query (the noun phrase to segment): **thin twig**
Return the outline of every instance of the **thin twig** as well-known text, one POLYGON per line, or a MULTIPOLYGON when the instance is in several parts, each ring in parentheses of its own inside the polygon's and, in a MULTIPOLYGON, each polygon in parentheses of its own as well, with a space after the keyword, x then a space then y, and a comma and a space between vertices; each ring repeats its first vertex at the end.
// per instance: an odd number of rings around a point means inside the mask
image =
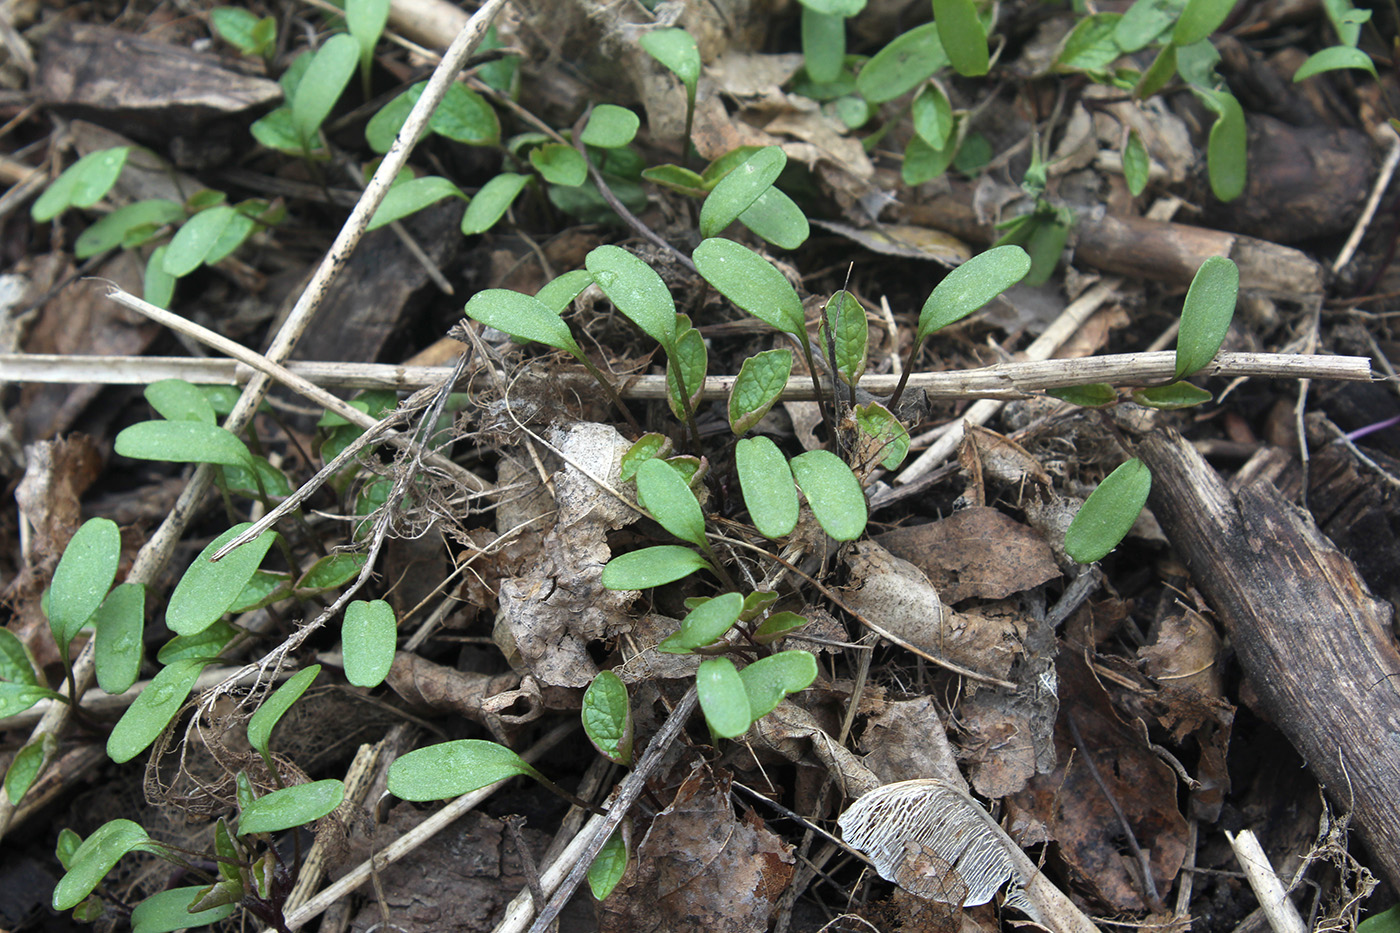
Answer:
POLYGON ((1400 137, 1388 124, 1381 123, 1378 132, 1389 136, 1390 145, 1367 202, 1351 233, 1332 266, 1332 273, 1337 273, 1349 263, 1375 214, 1381 198, 1387 188, 1400 162, 1400 137))

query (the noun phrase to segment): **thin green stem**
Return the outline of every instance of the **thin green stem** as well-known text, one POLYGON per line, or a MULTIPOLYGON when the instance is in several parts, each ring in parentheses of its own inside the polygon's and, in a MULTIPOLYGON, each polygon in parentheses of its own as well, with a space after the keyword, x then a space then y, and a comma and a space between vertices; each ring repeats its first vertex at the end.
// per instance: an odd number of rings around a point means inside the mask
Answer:
POLYGON ((581 351, 575 356, 595 380, 604 390, 618 411, 622 413, 633 430, 639 434, 645 433, 615 389, 598 368, 581 351))
POLYGON ((811 352, 810 345, 806 331, 804 326, 799 335, 799 340, 809 371, 813 383, 815 399, 822 417, 823 423, 831 443, 837 446, 836 431, 825 398, 821 384, 820 377, 811 352))
POLYGON ((897 409, 911 372, 912 372, 915 360, 921 341, 916 338, 910 352, 899 381, 887 405, 891 413, 896 415, 897 409))

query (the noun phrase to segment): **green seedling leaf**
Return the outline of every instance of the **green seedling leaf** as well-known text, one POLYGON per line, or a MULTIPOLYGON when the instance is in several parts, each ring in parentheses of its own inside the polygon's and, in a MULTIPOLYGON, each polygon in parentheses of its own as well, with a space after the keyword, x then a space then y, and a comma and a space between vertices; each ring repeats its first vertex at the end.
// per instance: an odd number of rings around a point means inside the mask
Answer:
POLYGON ((466 195, 453 182, 438 176, 426 176, 397 184, 390 188, 381 204, 369 222, 366 229, 373 230, 410 215, 448 197, 459 197, 466 201, 466 195))
POLYGON ((737 437, 745 434, 765 417, 786 387, 793 364, 793 354, 791 350, 784 348, 760 352, 744 360, 730 392, 728 412, 731 429, 737 437))
POLYGON ((28 743, 15 755, 6 772, 4 779, 4 789, 9 801, 12 805, 18 805, 39 774, 45 761, 51 760, 57 748, 57 740, 51 733, 45 732, 39 738, 28 743))
POLYGON ((965 76, 984 76, 989 70, 989 57, 986 30, 979 17, 977 8, 973 0, 933 0, 933 10, 941 44, 958 73, 965 76))
POLYGON ((162 646, 157 655, 157 661, 162 665, 169 665, 180 660, 196 660, 211 661, 216 660, 227 645, 238 634, 237 630, 223 621, 219 621, 197 634, 189 636, 176 636, 162 646))
POLYGON ((405 800, 422 801, 445 799, 458 796, 516 776, 526 776, 544 782, 542 775, 512 751, 498 744, 482 740, 455 740, 417 749, 401 756, 390 765, 387 784, 389 792, 405 800))
POLYGON ((640 36, 639 43, 645 51, 678 77, 692 94, 697 83, 701 67, 701 59, 695 40, 684 29, 672 28, 647 33, 640 36))
POLYGON ((604 670, 596 676, 585 693, 582 701, 581 718, 587 736, 600 753, 617 765, 631 766, 633 754, 633 723, 627 689, 621 678, 611 671, 604 670))
POLYGON ((1193 86, 1194 91, 1206 107, 1219 115, 1209 134, 1207 153, 1208 175, 1212 191, 1219 200, 1227 202, 1236 198, 1244 191, 1247 179, 1247 128, 1242 108, 1234 96, 1225 91, 1207 91, 1193 86))
POLYGON ((784 249, 793 250, 801 246, 810 236, 810 226, 805 214, 791 198, 776 188, 770 187, 765 191, 745 210, 738 217, 739 222, 764 240, 784 249))
MULTIPOLYGON (((196 928, 219 922, 232 915, 237 906, 236 901, 196 912, 189 909, 191 904, 206 890, 206 886, 188 886, 161 891, 149 896, 135 907, 131 915, 132 933, 172 933, 179 930, 196 928)), ((241 895, 242 889, 241 882, 238 887, 241 895)))
MULTIPOLYGON (((205 395, 217 417, 227 417, 236 405, 241 393, 234 386, 216 385, 203 385, 198 387, 201 393, 205 395)), ((265 401, 260 405, 259 410, 265 412, 272 411, 265 401)))
POLYGON ((829 537, 839 541, 855 540, 863 533, 867 520, 867 504, 859 482, 846 464, 832 452, 824 450, 813 450, 794 458, 790 463, 793 476, 807 499, 818 522, 829 537))
MULTIPOLYGON (((210 11, 210 22, 214 32, 245 55, 261 55, 265 49, 263 38, 266 34, 266 29, 258 29, 262 20, 246 9, 234 7, 218 7, 210 11)), ((270 17, 266 17, 273 25, 273 36, 275 39, 275 21, 270 17)))
POLYGON ((799 0, 805 8, 826 15, 847 18, 853 17, 860 13, 866 6, 866 0, 799 0))
POLYGON ((623 829, 618 827, 599 851, 589 868, 587 877, 591 893, 599 901, 606 899, 625 874, 629 857, 623 829))
POLYGON ((125 763, 147 748, 161 733, 177 713, 189 695, 199 674, 208 662, 201 660, 180 660, 162 668, 133 702, 113 728, 106 743, 107 755, 116 763, 125 763))
POLYGON ((1151 487, 1151 472, 1141 460, 1133 459, 1121 465, 1106 477, 1089 497, 1071 522, 1065 536, 1065 551, 1075 561, 1086 564, 1095 562, 1107 555, 1128 533, 1146 503, 1151 487))
POLYGON ((365 554, 351 553, 335 553, 317 560, 296 584, 296 589, 319 591, 336 588, 346 583, 358 575, 365 565, 367 558, 365 554))
POLYGON ((513 173, 502 173, 489 180, 470 201, 461 221, 460 230, 465 235, 474 235, 482 233, 494 226, 502 217, 529 180, 529 176, 513 173))
POLYGON ((377 686, 383 681, 392 664, 396 647, 397 623, 392 607, 384 600, 363 601, 355 600, 347 606, 342 627, 342 644, 345 675, 351 684, 369 688, 377 686))
POLYGON ((1297 71, 1293 78, 1294 84, 1324 72, 1343 69, 1355 69, 1369 72, 1373 78, 1378 78, 1374 64, 1369 55, 1357 48, 1346 46, 1334 46, 1318 52, 1309 57, 1297 71))
POLYGON ((532 149, 529 158, 531 163, 544 179, 552 184, 574 187, 584 184, 588 177, 587 164, 577 150, 567 144, 551 143, 532 149))
POLYGON ((785 696, 807 689, 816 678, 817 668, 815 657, 806 650, 791 650, 778 653, 754 662, 738 672, 746 692, 751 716, 755 720, 769 714, 785 696))
POLYGON ((745 596, 743 609, 740 615, 740 621, 745 622, 751 621, 774 604, 778 598, 778 593, 771 591, 755 591, 745 596))
POLYGON ((709 563, 699 554, 689 548, 673 545, 662 545, 631 552, 612 558, 604 568, 601 577, 602 586, 611 590, 641 590, 663 585, 685 577, 700 569, 710 567, 709 563))
POLYGON ((219 242, 226 229, 239 215, 235 208, 225 205, 219 205, 199 212, 183 224, 168 246, 164 262, 164 271, 177 278, 187 275, 204 263, 219 242))
POLYGON ((739 673, 728 658, 716 657, 702 661, 695 676, 699 702, 708 724, 713 733, 720 738, 733 738, 747 731, 753 720, 750 709, 748 696, 739 673))
POLYGON ((210 401, 201 389, 182 379, 168 379, 148 384, 143 393, 148 402, 156 412, 169 421, 201 422, 210 425, 215 424, 217 416, 210 401))
POLYGON ((145 588, 143 584, 123 583, 109 593, 97 610, 93 618, 95 629, 95 657, 96 679, 102 690, 111 695, 125 693, 138 679, 143 651, 144 606, 145 588))
POLYGON ((240 811, 250 806, 256 798, 251 782, 244 771, 239 771, 236 776, 236 801, 240 811))
POLYGON ((640 124, 639 118, 632 110, 611 104, 600 104, 590 113, 588 122, 579 138, 585 145, 611 149, 626 146, 634 139, 640 124))
POLYGON ((736 444, 735 455, 736 469, 745 503, 755 527, 766 537, 776 539, 789 534, 794 528, 798 519, 799 507, 796 489, 785 459, 773 441, 765 437, 743 438, 736 444))
POLYGON ((1037 210, 1030 224, 1025 230, 1026 238, 1023 245, 1031 259, 1031 266, 1023 280, 1025 284, 1032 287, 1042 285, 1050 278, 1064 250, 1074 218, 1073 213, 1067 208, 1060 207, 1047 210, 1037 210))
POLYGON ((39 686, 41 682, 32 657, 23 642, 13 633, 4 627, 0 627, 0 681, 7 682, 18 685, 39 686))
POLYGON ((941 42, 937 22, 931 22, 914 28, 895 38, 866 63, 857 76, 856 87, 860 94, 873 105, 896 98, 913 89, 951 61, 941 42))
POLYGON ((144 828, 131 820, 119 819, 110 821, 97 829, 77 847, 71 858, 71 866, 53 890, 52 903, 56 910, 65 911, 75 907, 88 896, 123 855, 135 850, 148 848, 152 841, 144 828))
POLYGON ((672 452, 673 446, 670 439, 659 433, 647 433, 637 440, 622 457, 620 468, 620 479, 624 482, 632 480, 641 464, 647 460, 654 458, 665 458, 672 452))
POLYGON ((704 516, 695 495, 678 472, 665 461, 652 458, 640 464, 635 475, 639 501, 666 530, 677 537, 703 548, 706 544, 704 516))
POLYGON ((663 653, 678 654, 687 654, 698 648, 714 644, 737 622, 744 607, 744 599, 741 594, 732 592, 706 601, 688 613, 682 621, 680 630, 660 642, 656 650, 663 653))
POLYGON ((779 146, 766 146, 753 153, 749 158, 735 167, 719 181, 703 203, 700 216, 700 229, 702 237, 714 237, 723 231, 754 203, 763 192, 771 187, 786 166, 787 158, 779 146))
POLYGON ((160 227, 180 221, 185 216, 183 208, 176 202, 164 199, 148 199, 119 208, 99 220, 83 232, 74 243, 74 253, 77 259, 86 259, 119 246, 134 247, 149 240, 160 227))
POLYGON ((667 380, 668 404, 676 418, 685 421, 687 408, 693 411, 702 396, 708 361, 705 343, 698 330, 690 326, 688 316, 676 315, 677 333, 673 350, 668 357, 666 375, 667 380), (684 383, 684 392, 682 388, 682 378, 684 383))
POLYGON ((1101 73, 1124 54, 1114 38, 1123 15, 1116 13, 1096 13, 1083 18, 1063 42, 1055 60, 1055 71, 1101 73))
POLYGON ((1222 256, 1213 256, 1206 259, 1197 270, 1184 302, 1177 342, 1175 378, 1180 379, 1190 376, 1210 363, 1215 357, 1228 331, 1236 306, 1240 272, 1234 262, 1222 256))
POLYGON ((1177 410, 1196 406, 1210 401, 1213 397, 1210 392, 1183 381, 1177 381, 1165 386, 1156 386, 1132 391, 1132 397, 1135 402, 1144 406, 1164 410, 1177 410))
MULTIPOLYGON (((426 82, 419 82, 394 98, 382 107, 370 118, 365 128, 365 139, 373 151, 382 155, 388 152, 415 104, 426 86, 426 82)), ((290 132, 290 118, 287 125, 290 132)))
POLYGON ((73 857, 82 843, 82 837, 70 828, 65 828, 60 831, 56 846, 55 855, 66 872, 71 868, 73 857))
POLYGON ((875 111, 867 101, 855 95, 838 97, 831 105, 837 117, 850 129, 858 129, 866 124, 874 115, 875 111))
MULTIPOLYGON (((257 142, 269 149, 295 156, 305 154, 295 130, 290 106, 281 106, 269 112, 254 122, 249 128, 251 134, 257 142)), ((310 152, 317 155, 325 148, 318 141, 310 152)))
POLYGON ((98 609, 113 583, 120 558, 120 533, 116 524, 109 519, 96 518, 86 521, 71 538, 53 574, 48 603, 48 614, 51 630, 65 659, 72 640, 98 609))
POLYGON ((1220 59, 1220 54, 1209 39, 1189 45, 1177 47, 1177 70, 1182 79, 1197 91, 1214 89, 1217 82, 1214 70, 1220 59))
POLYGON ((587 271, 598 286, 620 312, 660 345, 669 354, 673 352, 676 333, 676 309, 671 293, 657 272, 649 265, 628 251, 614 245, 603 245, 592 250, 585 259, 587 271))
POLYGON ((230 831, 227 820, 221 817, 215 823, 215 854, 220 857, 217 867, 219 874, 224 880, 237 881, 241 880, 239 866, 226 860, 241 861, 244 854, 241 846, 230 831))
POLYGON ((226 611, 230 613, 241 613, 255 610, 291 596, 293 590, 290 575, 286 573, 257 570, 226 611))
POLYGON ((955 125, 951 105, 946 95, 938 84, 931 82, 923 87, 911 103, 911 118, 915 132, 934 150, 940 150, 944 148, 951 137, 955 125))
POLYGON ((897 469, 907 455, 910 445, 910 437, 902 423, 884 406, 876 401, 854 408, 855 421, 860 431, 872 439, 872 445, 882 467, 887 470, 897 469))
POLYGON ((1137 131, 1132 130, 1122 151, 1122 161, 1124 178, 1130 193, 1136 198, 1146 189, 1150 176, 1150 159, 1143 141, 1137 131))
POLYGON ((1135 52, 1160 39, 1166 31, 1174 25, 1185 0, 1138 0, 1124 13, 1114 31, 1114 40, 1123 53, 1135 52))
POLYGON ((1188 0, 1173 30, 1172 43, 1179 47, 1187 46, 1205 40, 1222 25, 1235 5, 1236 0, 1188 0))
POLYGON ((561 314, 566 310, 575 298, 594 282, 592 274, 586 270, 572 270, 561 275, 542 286, 535 296, 537 300, 556 313, 561 314))
POLYGON ((1360 922, 1356 928, 1356 933, 1400 933, 1400 904, 1379 913, 1372 914, 1360 922))
POLYGON ((807 618, 792 612, 785 611, 772 614, 755 630, 752 637, 757 644, 764 645, 772 644, 792 633, 806 626, 808 622, 807 618))
POLYGON ((321 125, 334 107, 358 65, 360 53, 359 45, 353 36, 342 33, 331 37, 316 52, 291 97, 292 125, 304 149, 309 150, 316 138, 321 125))
POLYGON ((523 342, 534 341, 565 351, 578 358, 583 354, 566 325, 558 315, 535 298, 521 293, 505 289, 487 289, 476 294, 465 304, 464 313, 469 317, 502 331, 523 342))
POLYGON ((61 698, 60 694, 40 686, 18 683, 0 682, 0 720, 24 711, 46 698, 61 698))
MULTIPOLYGON (((459 83, 452 83, 448 88, 442 101, 429 119, 429 129, 440 135, 466 145, 483 146, 497 146, 500 141, 500 123, 495 111, 481 95, 459 83)), ((415 104, 421 90, 411 98, 415 104)))
POLYGON ((828 83, 837 80, 843 68, 846 48, 845 17, 820 12, 804 5, 801 18, 801 41, 805 69, 809 78, 815 82, 828 83))
POLYGON ((673 164, 665 164, 644 169, 641 174, 642 178, 681 194, 695 198, 703 197, 707 190, 702 176, 692 170, 673 164))
POLYGON ((821 322, 822 326, 823 347, 826 347, 826 331, 830 329, 838 377, 849 386, 856 386, 865 371, 867 359, 868 325, 864 309, 851 293, 842 290, 835 293, 828 302, 821 322))
POLYGON ((1164 88, 1176 73, 1177 65, 1177 47, 1171 43, 1161 48, 1147 70, 1143 72, 1133 90, 1133 96, 1138 99, 1146 99, 1164 88))
POLYGON ((266 208, 262 202, 246 201, 234 207, 234 214, 204 258, 204 262, 209 265, 215 265, 230 255, 243 244, 256 228, 256 224, 250 213, 254 215, 261 214, 266 208))
POLYGON ((1116 403, 1118 399, 1117 391, 1110 385, 1102 383, 1072 386, 1049 389, 1047 394, 1075 405, 1094 408, 1104 407, 1116 403))
POLYGON ((210 626, 228 611, 250 580, 275 540, 276 532, 267 531, 252 541, 241 546, 216 563, 208 559, 215 553, 249 527, 252 523, 239 523, 214 539, 191 564, 169 597, 166 613, 166 625, 178 635, 193 635, 210 626))
POLYGON ((1031 258, 1022 248, 1012 245, 993 248, 973 257, 954 269, 935 287, 921 310, 916 340, 921 341, 934 332, 975 312, 1023 278, 1031 268, 1031 258))
POLYGON ((346 0, 345 8, 346 27, 359 46, 362 77, 367 84, 376 46, 387 22, 390 5, 389 0, 346 0))
POLYGON ((792 286, 777 268, 754 252, 733 241, 719 237, 711 237, 703 241, 693 252, 693 259, 700 274, 725 297, 737 306, 783 332, 801 336, 804 332, 804 315, 801 302, 792 286))
POLYGON ((148 260, 144 271, 142 292, 144 300, 163 309, 168 309, 172 300, 176 279, 164 271, 164 260, 169 245, 161 245, 154 250, 148 260))
POLYGON ((705 191, 711 191, 729 173, 737 166, 745 161, 762 147, 756 146, 739 146, 727 152, 714 160, 705 168, 701 176, 705 191))
POLYGON ((277 832, 312 822, 327 815, 339 806, 344 796, 344 784, 341 780, 329 779, 278 789, 258 798, 240 812, 238 830, 238 835, 277 832))
POLYGON ((81 158, 57 177, 31 207, 31 218, 37 222, 47 222, 71 206, 85 208, 94 205, 107 194, 120 174, 131 147, 116 147, 91 153, 81 158))
MULTIPOLYGON (((960 132, 953 132, 943 148, 934 148, 917 134, 911 138, 905 149, 904 160, 901 170, 901 177, 907 186, 915 186, 937 178, 944 174, 952 164, 958 153, 962 141, 960 132)), ((955 118, 955 130, 960 123, 955 118)))
POLYGON ((303 694, 319 674, 322 667, 318 664, 301 670, 286 681, 267 697, 250 718, 247 725, 247 735, 250 746, 263 755, 269 755, 271 733, 281 718, 303 694))
POLYGON ((685 455, 681 456, 673 456, 666 458, 666 462, 680 474, 693 491, 709 472, 708 459, 685 455))

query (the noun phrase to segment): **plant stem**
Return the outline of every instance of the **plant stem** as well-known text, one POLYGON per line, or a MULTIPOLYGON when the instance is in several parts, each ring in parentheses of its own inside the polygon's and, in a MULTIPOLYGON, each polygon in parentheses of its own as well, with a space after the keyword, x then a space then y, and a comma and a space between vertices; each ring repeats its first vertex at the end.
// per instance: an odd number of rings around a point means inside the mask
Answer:
POLYGON ((894 392, 886 404, 891 413, 897 417, 897 408, 913 368, 916 355, 921 341, 916 339, 913 345, 894 392))
POLYGON ((835 428, 826 404, 824 395, 820 382, 820 378, 811 351, 807 333, 804 325, 799 336, 800 345, 806 361, 812 381, 814 393, 830 443, 834 445, 838 445, 835 428))
POLYGON ((602 373, 588 358, 584 353, 580 352, 576 357, 595 380, 605 391, 615 406, 624 416, 631 427, 640 435, 643 430, 615 389, 602 373))

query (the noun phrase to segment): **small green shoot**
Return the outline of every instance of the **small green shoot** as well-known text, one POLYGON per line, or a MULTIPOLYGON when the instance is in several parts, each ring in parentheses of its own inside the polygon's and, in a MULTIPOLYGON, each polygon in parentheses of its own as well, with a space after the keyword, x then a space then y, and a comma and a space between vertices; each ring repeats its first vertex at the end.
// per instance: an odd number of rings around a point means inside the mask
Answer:
POLYGON ((106 747, 108 757, 117 763, 125 763, 147 748, 164 730, 177 713, 189 695, 199 674, 208 662, 203 660, 178 660, 161 669, 120 718, 109 735, 106 747))
POLYGON ((826 450, 813 450, 792 459, 790 463, 792 473, 823 530, 836 541, 853 541, 864 532, 868 514, 864 491, 848 466, 835 454, 826 450))
POLYGON ((118 819, 106 823, 93 832, 72 854, 67 872, 54 888, 52 899, 53 908, 60 911, 72 909, 88 896, 123 855, 136 850, 151 850, 153 841, 142 826, 130 820, 118 819))
POLYGON ((593 679, 582 700, 581 717, 586 735, 600 754, 619 765, 631 766, 633 754, 633 723, 627 687, 613 671, 604 670, 593 679))
POLYGON ((1235 309, 1238 294, 1239 270, 1234 262, 1222 256, 1211 256, 1203 262, 1194 276, 1183 305, 1176 352, 1175 379, 1184 379, 1208 365, 1215 357, 1228 331, 1235 309))
POLYGON ((660 642, 656 650, 663 653, 686 654, 719 641, 739 619, 745 600, 739 593, 732 592, 706 601, 689 612, 682 621, 680 630, 660 642))
POLYGON ((611 559, 604 568, 601 577, 602 585, 609 590, 641 590, 664 585, 683 578, 700 569, 713 569, 706 559, 691 549, 675 545, 660 545, 626 553, 611 559))
POLYGON ((166 611, 166 625, 179 635, 193 635, 210 626, 228 611, 249 581, 276 539, 276 532, 268 531, 248 543, 241 546, 216 563, 209 558, 249 527, 252 523, 239 523, 215 538, 190 565, 169 598, 166 611))
POLYGON ((242 808, 239 816, 238 835, 277 832, 315 821, 335 810, 343 800, 344 784, 341 780, 327 779, 278 789, 255 799, 247 806, 242 808))
POLYGON ((1131 459, 1118 467, 1103 480, 1081 507, 1066 532, 1065 551, 1074 561, 1087 564, 1100 560, 1118 545, 1132 527, 1148 498, 1151 487, 1151 472, 1141 460, 1131 459))
POLYGON ((85 522, 71 538, 53 574, 48 604, 48 611, 50 627, 63 656, 67 658, 69 645, 80 629, 86 625, 106 597, 114 581, 120 556, 120 533, 115 523, 108 519, 94 518, 85 522))
POLYGON ((456 740, 423 747, 402 755, 390 765, 387 785, 390 793, 409 801, 426 801, 453 798, 515 776, 527 776, 546 784, 550 784, 544 776, 513 752, 501 745, 483 740, 456 740))
POLYGON ((774 442, 765 436, 740 439, 735 448, 735 462, 742 493, 752 521, 757 530, 766 537, 776 539, 784 537, 795 528, 799 514, 799 505, 796 488, 785 458, 774 442))
POLYGON ((299 671, 270 694, 248 720, 247 735, 250 746, 266 759, 270 757, 270 738, 273 730, 282 717, 310 686, 321 670, 321 665, 316 664, 299 671))
POLYGON ((609 838, 591 864, 587 876, 591 892, 596 900, 605 900, 625 874, 629 857, 625 832, 620 826, 609 838))
POLYGON ((48 222, 70 207, 86 208, 94 205, 110 191, 126 162, 131 147, 117 147, 90 153, 77 161, 54 180, 31 207, 31 218, 37 222, 48 222))
POLYGON ((383 600, 354 600, 346 607, 342 631, 342 646, 345 676, 355 686, 371 688, 382 683, 393 663, 396 646, 397 622, 390 604, 383 600))

